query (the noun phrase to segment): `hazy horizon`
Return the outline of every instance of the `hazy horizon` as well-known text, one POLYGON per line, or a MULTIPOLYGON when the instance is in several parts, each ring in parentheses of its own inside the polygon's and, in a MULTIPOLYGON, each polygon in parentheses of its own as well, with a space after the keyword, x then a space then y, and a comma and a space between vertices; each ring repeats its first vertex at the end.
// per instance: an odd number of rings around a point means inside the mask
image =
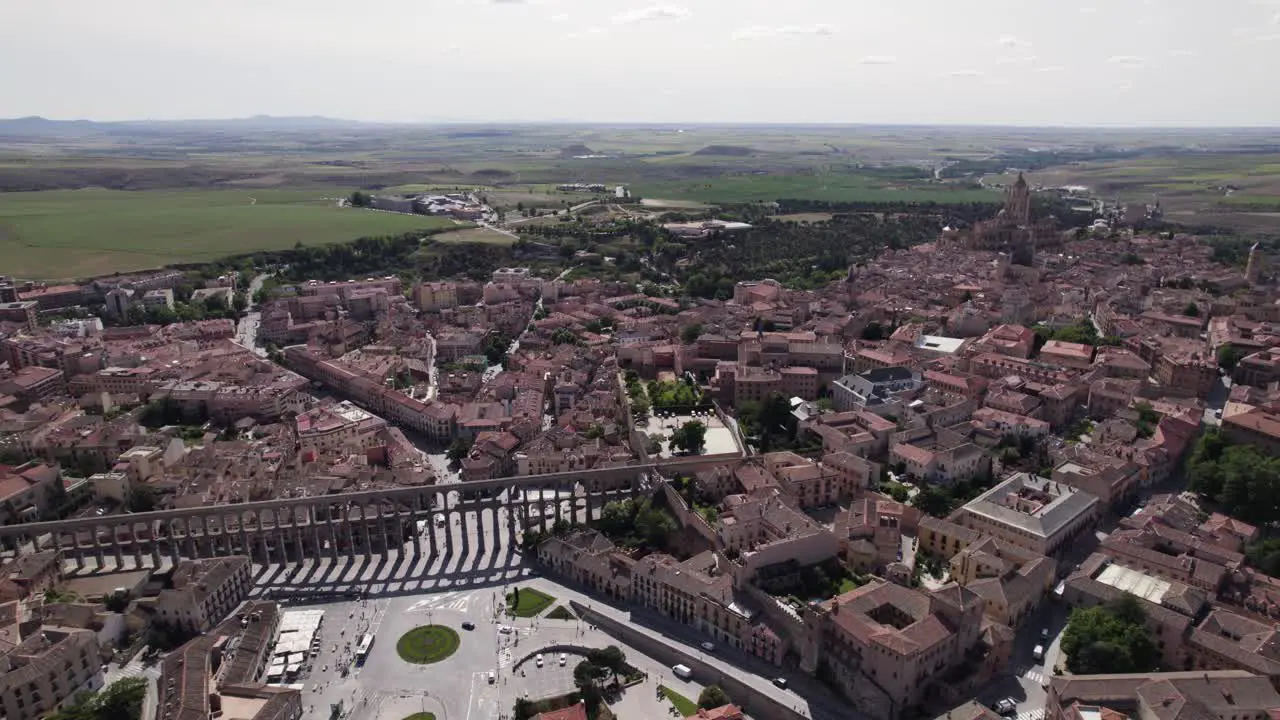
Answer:
POLYGON ((1280 100, 1264 68, 1280 66, 1280 0, 1231 0, 1213 7, 1191 0, 1085 0, 1058 6, 1009 0, 907 0, 889 4, 801 0, 782 6, 762 0, 625 0, 612 4, 576 0, 387 0, 369 11, 334 0, 228 0, 212 5, 146 0, 120 0, 107 6, 68 0, 52 5, 9 3, 0 8, 0 64, 23 71, 0 74, 5 116, 122 121, 314 116, 399 124, 879 125, 1107 128, 1265 128, 1280 125, 1280 100))

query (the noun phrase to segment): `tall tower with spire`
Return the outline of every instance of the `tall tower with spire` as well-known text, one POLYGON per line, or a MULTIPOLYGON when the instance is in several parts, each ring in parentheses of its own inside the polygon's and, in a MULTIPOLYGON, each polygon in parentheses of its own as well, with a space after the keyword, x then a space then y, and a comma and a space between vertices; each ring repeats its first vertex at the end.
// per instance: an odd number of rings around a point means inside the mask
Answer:
POLYGON ((1030 225, 1031 207, 1030 191, 1021 171, 1016 182, 1007 189, 1004 208, 1006 221, 1021 226, 1026 226, 1030 225))
POLYGON ((1263 266, 1264 261, 1261 250, 1260 243, 1255 243, 1251 248, 1248 257, 1245 274, 1245 278, 1248 283, 1252 285, 1260 284, 1262 280, 1263 266))

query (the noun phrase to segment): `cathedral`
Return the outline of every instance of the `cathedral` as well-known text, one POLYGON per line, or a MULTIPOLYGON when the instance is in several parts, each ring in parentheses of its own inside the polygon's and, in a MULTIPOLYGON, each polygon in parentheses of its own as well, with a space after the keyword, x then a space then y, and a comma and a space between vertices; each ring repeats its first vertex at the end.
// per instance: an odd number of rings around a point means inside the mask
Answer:
POLYGON ((1031 192, 1023 176, 1020 172, 1017 181, 1007 189, 1003 208, 994 219, 978 222, 965 231, 945 227, 939 239, 939 246, 1000 252, 1008 255, 1013 265, 1032 266, 1037 247, 1056 245, 1060 242, 1055 219, 1051 216, 1034 223, 1031 219, 1031 192))

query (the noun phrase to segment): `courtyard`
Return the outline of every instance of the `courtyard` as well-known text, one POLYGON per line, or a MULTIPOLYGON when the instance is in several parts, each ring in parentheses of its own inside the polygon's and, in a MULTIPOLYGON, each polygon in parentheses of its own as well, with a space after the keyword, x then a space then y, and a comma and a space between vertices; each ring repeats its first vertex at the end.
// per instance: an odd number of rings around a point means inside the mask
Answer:
POLYGON ((650 436, 657 435, 662 437, 662 447, 658 455, 663 458, 673 457, 669 442, 673 433, 687 422, 696 421, 703 423, 707 427, 703 447, 698 455, 711 455, 731 453, 740 453, 741 449, 733 431, 729 428, 712 412, 699 413, 695 415, 687 414, 668 414, 664 411, 658 410, 643 425, 637 423, 636 428, 650 436))

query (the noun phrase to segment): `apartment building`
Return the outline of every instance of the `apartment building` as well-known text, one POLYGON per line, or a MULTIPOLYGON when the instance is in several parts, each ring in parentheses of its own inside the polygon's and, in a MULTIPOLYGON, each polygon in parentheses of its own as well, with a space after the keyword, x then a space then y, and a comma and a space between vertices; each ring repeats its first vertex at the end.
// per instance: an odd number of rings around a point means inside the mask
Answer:
POLYGON ((153 717, 157 720, 205 720, 219 717, 240 720, 300 720, 305 710, 301 691, 286 687, 263 685, 260 680, 280 623, 279 610, 273 602, 252 602, 244 605, 236 615, 228 618, 209 632, 197 637, 168 655, 163 662, 158 687, 159 698, 153 717))
POLYGON ((1255 408, 1247 411, 1224 416, 1221 429, 1228 439, 1237 444, 1253 444, 1261 450, 1272 455, 1280 455, 1280 413, 1259 408, 1255 408))
POLYGON ((63 558, 60 550, 47 550, 22 555, 0 566, 0 603, 25 599, 34 595, 40 595, 56 586, 62 580, 62 566, 63 558))
POLYGON ((100 689, 103 681, 101 673, 102 659, 97 635, 93 630, 34 624, 20 601, 0 606, 0 633, 4 633, 6 641, 0 649, 0 707, 6 720, 37 720, 48 716, 81 693, 100 689))
POLYGON ((165 588, 161 590, 154 603, 155 618, 160 624, 193 632, 204 632, 218 623, 246 598, 253 583, 249 558, 242 556, 233 557, 199 560, 183 560, 174 568, 165 588))
POLYGON ((1018 473, 1003 481, 960 508, 956 516, 959 524, 1006 541, 1040 555, 1053 556, 1079 534, 1092 528, 1102 510, 1103 504, 1096 496, 1065 484, 1024 473, 1018 473))
POLYGON ((1039 357, 1040 362, 1074 368, 1088 370, 1092 364, 1094 349, 1092 345, 1054 340, 1048 340, 1040 350, 1039 357))

